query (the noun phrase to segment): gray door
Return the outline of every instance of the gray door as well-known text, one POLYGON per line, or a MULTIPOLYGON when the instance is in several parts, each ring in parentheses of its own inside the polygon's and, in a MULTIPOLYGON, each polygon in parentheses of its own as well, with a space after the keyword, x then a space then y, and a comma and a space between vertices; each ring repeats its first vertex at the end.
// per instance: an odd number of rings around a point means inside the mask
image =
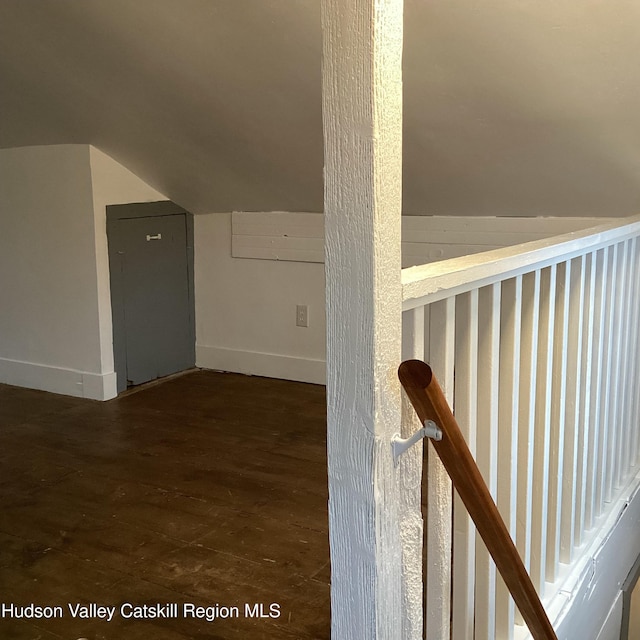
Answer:
POLYGON ((139 384, 193 367, 195 362, 195 357, 188 240, 187 213, 114 219, 108 226, 114 333, 114 351, 119 392, 128 386, 139 384))

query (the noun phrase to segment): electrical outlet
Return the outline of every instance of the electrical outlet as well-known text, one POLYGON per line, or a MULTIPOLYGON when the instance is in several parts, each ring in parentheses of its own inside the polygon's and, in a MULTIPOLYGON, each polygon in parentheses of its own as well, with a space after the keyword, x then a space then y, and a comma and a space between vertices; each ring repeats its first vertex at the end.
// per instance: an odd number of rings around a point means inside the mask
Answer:
POLYGON ((296 305, 296 326, 301 327, 308 327, 308 305, 296 305))

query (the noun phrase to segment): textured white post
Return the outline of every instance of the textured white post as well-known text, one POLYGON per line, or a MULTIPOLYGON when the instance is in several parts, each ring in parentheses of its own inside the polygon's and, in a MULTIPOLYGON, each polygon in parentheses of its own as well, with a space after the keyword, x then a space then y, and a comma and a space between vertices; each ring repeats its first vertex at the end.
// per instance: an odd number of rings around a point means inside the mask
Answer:
POLYGON ((339 640, 418 638, 421 630, 419 572, 404 571, 402 567, 420 566, 420 516, 417 501, 419 482, 404 483, 420 467, 415 451, 396 469, 389 444, 401 421, 401 395, 396 373, 401 354, 401 261, 400 257, 402 85, 401 76, 403 0, 322 0, 323 49, 323 110, 325 149, 325 214, 328 342, 327 357, 329 498, 330 539, 332 563, 332 636, 339 640))

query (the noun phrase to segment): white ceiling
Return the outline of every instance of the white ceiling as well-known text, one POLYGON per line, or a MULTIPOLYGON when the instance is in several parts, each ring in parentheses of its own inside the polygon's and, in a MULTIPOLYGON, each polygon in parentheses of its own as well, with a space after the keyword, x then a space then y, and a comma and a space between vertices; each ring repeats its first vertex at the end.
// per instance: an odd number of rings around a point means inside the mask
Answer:
MULTIPOLYGON (((321 211, 322 203, 321 37, 319 0, 0 0, 0 147, 65 143, 90 143, 102 149, 172 199, 194 212, 269 210, 321 211)), ((406 213, 481 215, 626 215, 640 211, 640 2, 630 0, 405 0, 405 111, 404 208, 406 213)))

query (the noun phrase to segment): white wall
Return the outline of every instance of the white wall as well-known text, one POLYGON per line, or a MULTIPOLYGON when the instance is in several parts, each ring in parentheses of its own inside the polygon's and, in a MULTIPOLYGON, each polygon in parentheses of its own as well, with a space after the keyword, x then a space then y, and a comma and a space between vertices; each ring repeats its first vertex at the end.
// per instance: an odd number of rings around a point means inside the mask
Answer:
POLYGON ((105 204, 163 198, 108 157, 87 145, 55 145, 0 150, 0 382, 97 399, 106 399, 115 395, 106 241, 105 204))
MULTIPOLYGON (((87 145, 62 145, 0 150, 0 381, 104 400, 116 395, 106 231, 106 205, 167 199, 101 151, 87 145)), ((231 256, 231 213, 195 216, 196 353, 198 366, 319 383, 325 382, 325 333, 324 270, 323 264, 235 258, 231 256), (295 326, 296 304, 309 305, 309 328, 295 326)))
POLYGON ((630 606, 630 611, 628 635, 629 640, 637 639, 640 638, 640 581, 638 581, 634 587, 631 597, 630 606))
MULTIPOLYGON (((621 632, 623 608, 623 599, 622 592, 619 592, 597 637, 597 640, 620 640, 621 632)), ((629 639, 638 638, 638 635, 629 635, 629 639)))
POLYGON ((320 264, 231 258, 231 214, 211 214, 195 216, 196 364, 202 367, 318 383, 325 382, 325 341, 324 266, 320 264), (309 305, 309 328, 296 327, 295 314, 297 304, 309 305))
MULTIPOLYGON (((107 399, 116 396, 106 230, 106 205, 161 200, 166 198, 102 152, 87 145, 60 145, 0 150, 0 270, 0 378, 2 382, 97 399, 107 399)), ((195 220, 197 360, 198 366, 321 383, 325 381, 324 265, 231 258, 231 214, 198 215, 195 220), (298 303, 309 306, 309 328, 295 327, 295 308, 298 303)))
MULTIPOLYGON (((195 219, 196 354, 198 366, 290 379, 322 383, 325 379, 325 304, 324 281, 324 216, 319 214, 280 212, 246 213, 197 215, 195 219), (307 303, 310 307, 310 327, 295 327, 295 306, 307 303)), ((403 218, 403 261, 406 266, 486 250, 564 233, 602 223, 611 219, 577 218, 443 218, 424 216, 403 218)))
POLYGON ((101 373, 99 343, 95 329, 98 321, 93 208, 88 146, 64 145, 59 146, 6 149, 0 151, 0 296, 2 307, 0 315, 0 381, 84 396, 84 383, 92 385, 91 377, 101 373))

